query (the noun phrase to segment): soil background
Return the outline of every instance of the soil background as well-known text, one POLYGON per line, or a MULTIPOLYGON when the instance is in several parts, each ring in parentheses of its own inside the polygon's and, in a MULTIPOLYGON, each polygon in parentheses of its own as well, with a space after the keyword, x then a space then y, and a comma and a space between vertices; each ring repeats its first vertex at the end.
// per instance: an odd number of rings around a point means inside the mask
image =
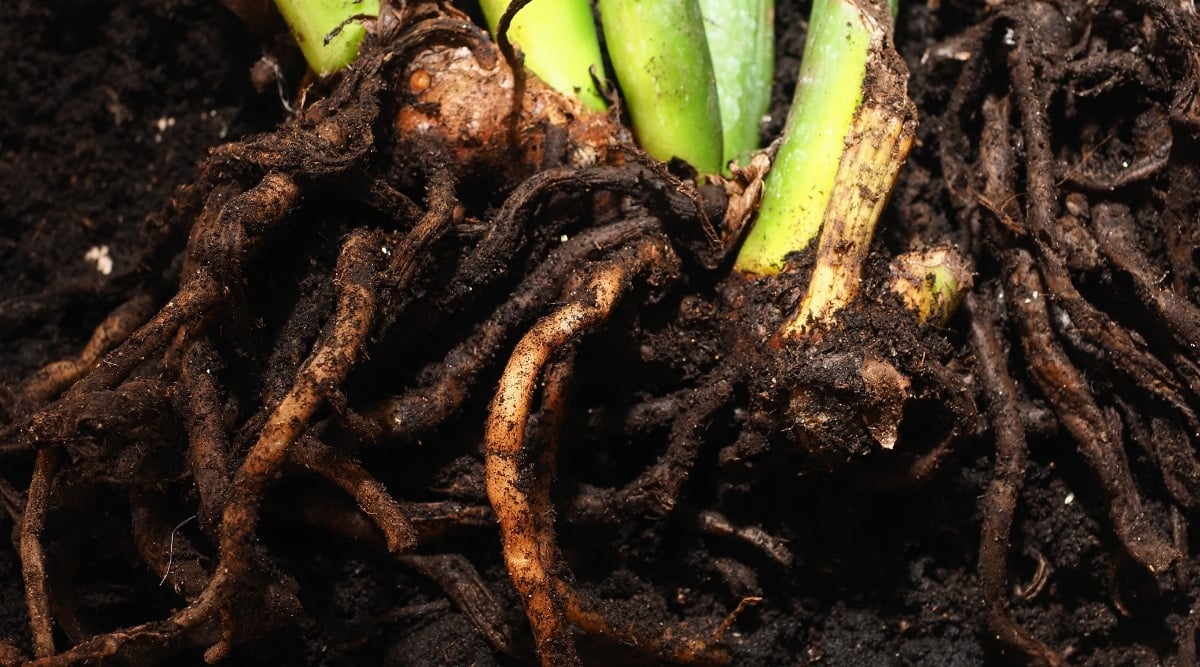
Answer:
MULTIPOLYGON (((208 148, 253 132, 269 131, 288 113, 274 85, 259 93, 251 84, 250 68, 273 42, 253 33, 215 0, 13 0, 0 5, 0 87, 6 98, 0 109, 0 382, 13 383, 48 362, 77 352, 105 313, 121 301, 146 216, 164 208, 176 187, 189 181, 208 148), (87 256, 93 250, 112 259, 111 273, 87 256)), ((976 572, 980 534, 980 500, 992 475, 993 447, 985 434, 960 442, 953 465, 926 486, 889 491, 856 489, 846 474, 807 475, 782 470, 755 506, 738 507, 737 516, 783 534, 796 557, 791 567, 774 564, 740 543, 702 540, 685 524, 641 525, 584 535, 566 532, 562 538, 581 578, 600 572, 598 590, 624 591, 620 573, 605 573, 605 557, 615 553, 683 611, 724 591, 723 605, 736 595, 761 594, 764 602, 741 615, 732 632, 735 665, 964 665, 1007 664, 985 635, 984 605, 976 572)), ((1079 665, 1158 665, 1171 660, 1195 590, 1163 590, 1129 577, 1091 481, 1071 441, 1052 425, 1030 439, 1031 460, 1014 527, 1011 566, 1015 586, 1032 579, 1042 556, 1053 566, 1049 582, 1035 597, 1013 603, 1016 620, 1079 665)), ((263 537, 301 585, 305 613, 296 626, 237 650, 225 664, 505 665, 436 586, 395 564, 377 547, 295 528, 284 518, 266 524, 263 537), (389 610, 428 603, 421 614, 388 616, 389 610)), ((70 566, 82 588, 74 593, 94 628, 111 628, 162 617, 182 602, 135 566, 123 505, 97 503, 93 528, 71 538, 81 559, 70 566)), ((897 39, 914 73, 911 92, 923 115, 922 140, 938 130, 925 116, 938 113, 956 79, 952 67, 922 67, 922 54, 987 16, 985 3, 934 3, 906 2, 897 39)), ((885 222, 887 238, 897 241, 953 213, 935 183, 905 181, 885 222)), ((795 78, 809 3, 779 1, 780 50, 775 110, 767 134, 778 133, 795 78)), ((28 650, 28 620, 16 548, 0 545, 0 638, 28 650)), ((514 610, 518 609, 504 577, 494 533, 469 530, 455 543, 514 610)), ((933 139, 915 149, 914 164, 935 164, 933 139)), ((177 657, 171 664, 200 664, 200 648, 177 657)), ((289 94, 299 74, 289 69, 282 89, 289 94)), ((28 479, 27 471, 9 469, 6 479, 28 479)), ((14 529, 7 515, 0 513, 0 528, 14 529)))

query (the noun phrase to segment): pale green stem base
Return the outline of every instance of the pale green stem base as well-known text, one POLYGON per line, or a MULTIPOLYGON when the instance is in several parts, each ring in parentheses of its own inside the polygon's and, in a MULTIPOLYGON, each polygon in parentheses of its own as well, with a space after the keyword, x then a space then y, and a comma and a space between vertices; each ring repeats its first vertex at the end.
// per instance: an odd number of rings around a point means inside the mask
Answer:
MULTIPOLYGON (((507 34, 510 41, 524 53, 524 65, 542 80, 561 93, 575 96, 586 106, 599 112, 606 108, 605 100, 595 88, 592 73, 601 79, 605 76, 596 29, 588 0, 536 0, 519 10, 514 18, 507 34)), ((494 36, 500 19, 511 0, 479 0, 490 30, 494 36)))
POLYGON ((851 0, 816 0, 792 106, 781 146, 766 181, 760 212, 737 258, 736 269, 760 275, 773 275, 783 269, 787 254, 808 249, 820 230, 851 124, 862 101, 862 83, 865 76, 872 34, 860 11, 851 0))
POLYGON ((276 5, 289 27, 311 69, 320 76, 327 76, 349 65, 357 55, 359 46, 367 32, 356 17, 377 17, 380 9, 380 0, 275 0, 276 5))
POLYGON ((651 156, 663 161, 678 158, 685 160, 703 174, 719 173, 722 166, 722 134, 717 89, 700 11, 697 0, 600 0, 599 5, 606 44, 630 114, 638 142, 651 156))

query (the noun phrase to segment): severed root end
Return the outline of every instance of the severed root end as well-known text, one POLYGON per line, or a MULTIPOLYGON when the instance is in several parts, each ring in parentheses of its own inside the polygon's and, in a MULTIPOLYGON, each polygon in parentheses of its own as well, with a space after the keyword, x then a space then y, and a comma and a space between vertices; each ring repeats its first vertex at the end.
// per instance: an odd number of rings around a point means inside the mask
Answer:
POLYGON ((936 247, 920 251, 912 251, 896 257, 891 263, 888 290, 900 296, 906 307, 916 315, 921 323, 946 324, 973 285, 973 277, 964 258, 949 247, 936 247))
POLYGON ((870 353, 842 353, 829 355, 810 365, 812 370, 789 394, 786 410, 789 437, 817 463, 831 468, 840 466, 880 448, 891 451, 897 443, 905 405, 911 395, 911 380, 888 360, 870 353))

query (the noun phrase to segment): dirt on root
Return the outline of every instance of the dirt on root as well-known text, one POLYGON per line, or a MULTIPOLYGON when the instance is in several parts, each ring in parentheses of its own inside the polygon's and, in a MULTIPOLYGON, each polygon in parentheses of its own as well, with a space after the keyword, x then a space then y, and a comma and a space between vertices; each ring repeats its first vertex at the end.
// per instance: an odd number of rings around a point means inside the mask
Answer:
MULTIPOLYGON (((508 573, 488 496, 488 408, 510 353, 538 319, 570 306, 600 308, 590 286, 619 273, 628 293, 594 333, 551 354, 528 429, 558 456, 523 462, 521 490, 553 497, 559 558, 551 565, 620 639, 663 625, 705 638, 726 618, 721 645, 736 665, 1193 664, 1198 566, 1190 530, 1200 499, 1195 410, 1200 410, 1200 362, 1194 350, 1200 300, 1200 78, 1194 47, 1200 28, 1193 2, 905 2, 896 36, 920 119, 915 145, 867 265, 868 306, 804 350, 773 352, 766 342, 801 295, 810 257, 797 257, 783 278, 759 285, 732 275, 702 209, 720 214, 723 195, 677 189, 679 170, 637 162, 575 175, 569 136, 550 137, 529 182, 486 172, 447 177, 431 143, 408 163, 365 151, 347 167, 300 165, 277 181, 258 172, 278 136, 304 136, 305 118, 288 120, 302 73, 283 65, 256 91, 250 71, 278 42, 253 33, 215 0, 63 2, 51 7, 21 0, 0 8, 1 85, 10 94, 0 116, 0 425, 0 522, 14 537, 0 552, 0 663, 48 656, 125 627, 161 622, 200 598, 231 550, 242 569, 220 617, 122 646, 117 662, 191 664, 224 655, 226 664, 524 664, 536 661, 525 609, 508 573), (261 238, 228 240, 229 248, 255 247, 231 288, 204 296, 217 305, 165 334, 163 359, 129 362, 130 380, 73 397, 65 414, 32 399, 36 370, 76 355, 117 307, 116 330, 165 312, 202 257, 188 244, 221 221, 233 202, 252 202, 261 238), (230 491, 262 514, 234 541, 208 495, 250 451, 311 350, 328 338, 363 356, 296 440, 282 473, 264 466, 269 491, 230 491), (977 288, 946 327, 917 326, 885 288, 889 257, 931 243, 951 243, 974 264, 977 288), (31 561, 45 565, 48 624, 41 636, 26 586, 31 561), (902 399, 873 386, 863 369, 883 365, 914 383, 902 399), (231 453, 206 468, 181 453, 207 438, 231 453), (381 489, 400 501, 395 533, 365 508, 394 507, 362 489, 381 489), (239 144, 252 158, 209 150, 288 123, 284 132, 239 144), (498 219, 547 225, 494 241, 498 219), (26 514, 48 507, 34 559, 26 514), (362 333, 339 310, 382 313, 362 333), (895 427, 896 451, 879 448, 881 423, 895 427), (473 262, 484 278, 454 271, 473 262)), ((777 137, 793 90, 810 2, 778 2, 778 75, 764 137, 777 137)), ((648 653, 599 636, 579 615, 572 618, 585 663, 657 664, 666 648, 648 653)), ((379 116, 403 109, 437 117, 402 66, 379 116)), ((412 39, 413 49, 447 31, 471 44, 455 27, 438 23, 412 39)), ((372 117, 373 140, 406 146, 372 117)))

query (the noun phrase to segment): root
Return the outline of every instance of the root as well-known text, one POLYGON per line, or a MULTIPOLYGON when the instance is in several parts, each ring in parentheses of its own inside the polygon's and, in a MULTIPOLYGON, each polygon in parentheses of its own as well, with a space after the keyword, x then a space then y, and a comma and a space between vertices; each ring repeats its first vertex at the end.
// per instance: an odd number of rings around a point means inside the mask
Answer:
POLYGON ((36 457, 32 480, 27 493, 27 498, 20 530, 19 548, 28 610, 29 610, 32 641, 35 658, 54 655, 53 622, 51 613, 44 551, 41 539, 46 520, 48 497, 52 478, 57 467, 58 454, 54 448, 49 447, 39 451, 36 457))
POLYGON ((539 656, 545 665, 580 665, 561 601, 552 589, 549 570, 554 549, 537 541, 541 534, 533 507, 522 480, 524 432, 537 379, 550 354, 608 315, 629 278, 622 267, 611 265, 599 271, 584 290, 584 295, 537 324, 518 344, 501 380, 488 420, 487 435, 487 481, 488 493, 500 523, 505 560, 514 584, 525 605, 539 656))
POLYGON ((1016 386, 1009 372, 996 315, 984 304, 995 299, 970 297, 967 304, 972 316, 971 342, 986 395, 990 397, 988 415, 997 446, 995 472, 983 503, 984 510, 979 562, 981 586, 988 610, 987 618, 990 631, 1001 645, 1021 655, 1031 664, 1063 665, 1063 657, 1018 625, 1012 616, 1008 594, 1009 585, 1007 560, 1014 513, 1025 473, 1027 448, 1016 401, 1016 386))
MULTIPOLYGON (((892 454, 889 481, 925 483, 947 466, 959 441, 987 422, 997 444, 994 475, 985 498, 978 571, 989 634, 1020 660, 1058 666, 1064 658, 1016 622, 1008 561, 1032 429, 1066 429, 1100 488, 1115 535, 1134 561, 1159 574, 1187 551, 1185 514, 1173 505, 1174 533, 1169 541, 1144 511, 1122 438, 1141 450, 1179 508, 1200 504, 1200 462, 1191 443, 1200 426, 1199 310, 1195 304, 1194 196, 1163 211, 1173 223, 1159 247, 1141 248, 1143 209, 1107 203, 1098 188, 1193 190, 1200 177, 1169 162, 1196 137, 1149 137, 1129 170, 1108 174, 1052 143, 1051 120, 1076 102, 1051 96, 1045 80, 1087 80, 1093 96, 1122 85, 1149 85, 1160 96, 1139 123, 1164 115, 1167 68, 1192 62, 1187 28, 1131 25, 1154 51, 1154 29, 1178 54, 1096 56, 1106 36, 1044 56, 1034 52, 1033 30, 1054 35, 1057 4, 999 6, 941 60, 963 62, 942 141, 942 171, 913 182, 908 201, 930 227, 958 224, 918 197, 948 181, 951 201, 971 233, 981 270, 1012 273, 991 295, 969 301, 975 386, 948 360, 959 339, 892 338, 885 391, 861 382, 865 360, 885 348, 859 335, 882 324, 870 302, 839 338, 797 354, 756 350, 763 337, 739 317, 796 301, 795 285, 773 285, 769 296, 721 281, 740 228, 718 214, 741 187, 700 187, 627 145, 612 118, 571 116, 572 106, 542 111, 541 84, 516 66, 502 27, 498 49, 450 3, 402 2, 381 14, 355 68, 329 81, 331 90, 274 132, 217 148, 155 229, 135 295, 100 323, 79 355, 43 367, 5 397, 1 455, 20 460, 0 483, 5 509, 16 521, 36 665, 76 664, 207 645, 209 662, 299 614, 298 587, 257 537, 274 510, 368 546, 435 583, 497 652, 521 662, 531 658, 480 557, 430 551, 471 543, 499 522, 504 561, 543 664, 578 665, 577 632, 666 661, 720 665, 731 659, 721 639, 749 598, 723 622, 657 622, 575 580, 557 542, 556 521, 592 528, 669 517, 778 569, 795 559, 784 539, 728 520, 752 483, 781 480, 767 464, 819 458, 781 448, 799 443, 788 410, 830 387, 831 425, 812 439, 851 429, 861 443, 891 445, 913 393, 922 403, 909 414, 944 409, 914 455, 892 454), (71 513, 59 491, 76 484, 126 503, 139 566, 178 594, 185 605, 166 618, 86 639, 89 603, 66 593, 72 582, 46 581, 60 557, 45 523, 71 513), (604 425, 642 442, 658 436, 657 460, 608 488, 555 485, 559 450, 580 423, 604 425), (650 295, 633 328, 607 332, 600 349, 643 360, 648 400, 634 406, 583 387, 584 374, 599 370, 579 339, 608 324, 620 299, 660 280, 671 290, 650 295), (1089 291, 1093 280, 1133 289, 1146 305, 1120 309, 1161 319, 1161 330, 1130 329, 1089 291), (268 494, 275 480, 289 475, 318 484, 290 507, 268 494), (498 377, 480 450, 478 424, 455 422, 498 377), (1019 401, 1027 377, 1048 406, 1039 428, 1019 401), (283 227, 305 195, 319 221, 283 227), (1018 340, 1028 373, 1011 370, 1004 339, 1018 340), (153 281, 179 272, 179 285, 165 306, 153 281), (728 442, 712 468, 700 466, 714 435, 728 442), (1089 388, 1079 357, 1096 358, 1100 389, 1089 388), (1059 217, 1063 182, 1088 191, 1091 203, 1077 192, 1059 217), (418 378, 361 361, 370 350, 418 378), (502 202, 468 190, 481 183, 509 192, 502 202), (420 331, 449 332, 464 333, 447 341, 419 341, 420 331), (307 254, 281 264, 269 253, 297 248, 307 254), (690 479, 698 468, 717 478, 714 490, 690 479), (27 497, 13 486, 33 460, 27 497), (830 349, 865 342, 870 356, 830 349), (432 350, 440 359, 403 356, 406 349, 432 350), (55 632, 77 645, 56 655, 55 632), (292 303, 271 303, 276 280, 292 303), (977 150, 963 126, 984 130, 977 150), (827 379, 854 378, 850 390, 827 379), (1008 54, 1007 74, 993 56, 1008 54)), ((750 565, 714 556, 729 590, 757 588, 750 565)), ((360 649, 383 623, 449 606, 444 601, 378 614, 360 649)), ((1195 117, 1195 100, 1178 98, 1169 113, 1172 131, 1195 117)), ((1194 622, 1178 624, 1180 659, 1194 658, 1194 622)), ((0 330, 37 308, 0 304, 0 330)), ((1144 13, 1171 15, 1160 2, 1144 13)))
POLYGON ((387 491, 385 487, 372 476, 356 461, 312 437, 307 435, 298 439, 288 451, 289 459, 304 468, 319 474, 353 497, 361 510, 368 516, 385 537, 387 549, 390 553, 397 554, 412 550, 420 541, 416 530, 400 505, 387 491))
POLYGON ((666 626, 650 627, 628 619, 631 615, 617 606, 596 600, 572 588, 560 579, 554 579, 555 590, 565 601, 566 612, 571 621, 584 631, 607 638, 616 643, 635 646, 645 653, 658 656, 663 660, 686 665, 724 665, 730 662, 729 652, 720 643, 723 626, 712 629, 693 628, 686 626, 666 626))
POLYGON ((231 475, 231 449, 225 427, 222 395, 217 383, 224 370, 224 364, 209 339, 201 338, 187 346, 182 360, 180 376, 182 409, 178 411, 184 416, 189 443, 187 453, 189 468, 199 496, 199 506, 197 513, 201 527, 210 538, 215 538, 231 475))
POLYGON ((524 472, 528 455, 525 446, 525 432, 537 381, 550 356, 582 333, 607 317, 616 301, 643 267, 662 261, 661 241, 651 238, 623 253, 598 267, 574 299, 535 325, 517 345, 501 379, 488 419, 486 436, 487 491, 500 524, 505 561, 516 590, 524 601, 539 656, 545 665, 579 665, 562 597, 553 586, 555 545, 543 543, 543 537, 551 534, 536 514, 529 477, 524 472))
MULTIPOLYGON (((343 244, 335 276, 339 294, 334 319, 300 371, 291 389, 272 413, 233 478, 221 522, 220 563, 205 595, 224 600, 232 593, 230 589, 249 569, 248 546, 257 526, 259 505, 267 484, 286 460, 288 449, 300 436, 327 393, 343 381, 353 366, 371 330, 377 303, 376 285, 381 243, 378 233, 355 231, 343 244)), ((223 640, 205 655, 210 662, 226 654, 230 647, 233 630, 226 621, 223 640)))
POLYGON ((98 325, 82 351, 75 358, 52 363, 39 370, 23 382, 18 391, 21 400, 31 403, 38 403, 56 396, 93 369, 101 357, 115 346, 125 340, 152 314, 153 300, 148 294, 138 294, 114 310, 98 325))
POLYGON ((432 174, 426 212, 394 252, 380 279, 381 285, 387 288, 389 295, 394 295, 408 286, 419 268, 424 266, 428 252, 436 241, 446 232, 453 219, 454 210, 458 202, 454 195, 456 183, 452 174, 442 168, 432 174))
POLYGON ((465 400, 486 364, 491 363, 518 328, 524 325, 558 293, 565 278, 589 257, 609 251, 657 228, 657 222, 648 218, 640 218, 584 232, 565 242, 551 254, 474 333, 448 353, 443 361, 423 371, 424 385, 387 401, 368 411, 367 416, 375 420, 388 438, 406 438, 427 431, 449 418, 465 400))
POLYGON ((1092 208, 1091 213, 1096 228, 1095 239, 1105 257, 1117 268, 1131 277, 1139 300, 1150 307, 1157 321, 1164 323, 1176 342, 1185 349, 1200 350, 1200 309, 1183 298, 1173 289, 1160 289, 1160 276, 1156 275, 1149 258, 1140 251, 1133 218, 1126 207, 1113 204, 1101 204, 1092 208))
MULTIPOLYGON (((670 187, 649 170, 640 168, 600 166, 582 170, 575 167, 564 167, 544 171, 523 182, 507 199, 495 218, 491 229, 463 263, 471 270, 462 273, 448 286, 439 308, 452 311, 470 294, 504 276, 516 252, 524 243, 524 237, 534 210, 546 204, 552 196, 604 192, 633 197, 646 206, 649 213, 663 219, 689 218, 697 214, 694 201, 670 187)), ((559 230, 552 222, 539 230, 543 235, 556 236, 559 230)))
POLYGON ((712 511, 702 511, 696 518, 697 529, 708 534, 738 540, 756 549, 781 566, 787 568, 792 567, 794 556, 784 540, 770 534, 758 526, 737 526, 722 514, 712 511))
POLYGON ((713 414, 728 404, 733 395, 734 387, 728 376, 731 372, 730 368, 720 367, 707 377, 687 399, 691 405, 673 420, 667 450, 651 467, 620 489, 589 489, 575 499, 569 512, 574 519, 594 523, 613 524, 634 516, 665 516, 675 508, 681 490, 696 460, 705 431, 713 414))
POLYGON ((1200 502, 1200 463, 1188 439, 1186 429, 1169 417, 1140 409, 1118 396, 1115 400, 1134 444, 1141 448, 1160 471, 1163 483, 1171 497, 1183 508, 1195 508, 1200 502))
POLYGON ((1092 398, 1087 382, 1051 336, 1052 329, 1044 302, 1045 290, 1033 269, 1031 256, 1018 251, 1011 265, 1007 301, 1010 309, 1020 315, 1021 339, 1034 381, 1051 404, 1063 425, 1073 437, 1108 497, 1108 512, 1118 536, 1132 557, 1153 573, 1164 572, 1179 556, 1166 539, 1151 526, 1138 494, 1117 432, 1092 398))
MULTIPOLYGON (((1102 491, 1108 517, 1125 552, 1149 571, 1160 574, 1181 555, 1143 510, 1122 437, 1144 451, 1173 499, 1185 508, 1195 504, 1200 467, 1188 437, 1198 429, 1196 405, 1200 380, 1190 353, 1196 341, 1197 311, 1187 298, 1195 272, 1193 249, 1186 236, 1187 224, 1176 211, 1176 225, 1164 224, 1168 273, 1139 249, 1141 232, 1130 210, 1104 200, 1105 192, 1163 178, 1187 181, 1186 165, 1171 161, 1173 124, 1190 101, 1172 100, 1169 125, 1160 103, 1173 88, 1169 78, 1194 75, 1196 60, 1179 49, 1195 21, 1181 17, 1171 3, 1137 6, 1147 12, 1144 38, 1154 57, 1132 50, 1104 51, 1105 35, 1072 36, 1071 18, 1051 2, 1012 5, 945 48, 945 53, 969 52, 949 104, 940 157, 955 206, 968 226, 986 224, 973 242, 980 257, 999 256, 996 269, 1006 280, 992 295, 974 295, 969 301, 976 372, 989 403, 988 417, 997 447, 995 476, 986 497, 979 569, 991 632, 1003 650, 1035 664, 1062 664, 1063 658, 1015 623, 1009 601, 1007 551, 1027 457, 1019 387, 1007 368, 1004 336, 1016 333, 1032 384, 1047 401, 1058 423, 1071 436, 1102 491), (1077 112, 1077 100, 1129 85, 1142 86, 1155 103, 1144 119, 1160 132, 1135 138, 1137 157, 1117 172, 1085 168, 1091 153, 1066 161, 1051 132, 1052 119, 1077 112), (1111 286, 1113 273, 1126 275, 1144 310, 1130 306, 1131 313, 1153 315, 1163 330, 1142 331, 1124 326, 1080 293, 1079 274, 1111 286), (985 91, 993 63, 982 45, 1007 24, 1015 39, 1007 53, 1008 90, 1003 96, 985 91), (983 127, 977 148, 960 128, 977 123, 983 127), (1101 394, 1101 379, 1106 371, 1116 379, 1101 394), (1077 189, 1065 197, 1066 212, 1060 216, 1066 182, 1077 189), (1094 362, 1084 375, 1075 356, 1094 362), (1050 97, 1056 86, 1068 92, 1066 100, 1050 97), (982 98, 981 117, 972 118, 976 98, 982 98), (1071 170, 1058 169, 1064 161, 1076 163, 1071 170)), ((1133 8, 1122 4, 1100 10, 1118 12, 1133 8)), ((1194 201, 1189 186, 1180 201, 1194 201)))
POLYGON ((493 648, 502 654, 521 659, 528 659, 514 648, 511 628, 505 621, 504 610, 476 570, 466 558, 456 554, 418 555, 408 554, 399 557, 400 562, 429 578, 445 591, 458 608, 468 617, 493 648))
POLYGON ((301 364, 319 335, 321 323, 328 319, 333 306, 334 288, 330 275, 325 269, 317 269, 305 278, 300 287, 300 295, 289 316, 281 328, 278 340, 272 349, 265 367, 261 391, 261 404, 268 406, 277 404, 287 392, 301 364))
POLYGON ((1039 272, 1061 308, 1065 310, 1082 335, 1106 351, 1104 359, 1141 386, 1150 390, 1177 410, 1192 424, 1198 423, 1196 414, 1183 397, 1183 389, 1167 367, 1146 349, 1145 343, 1133 339, 1127 331, 1087 303, 1072 284, 1065 262, 1048 240, 1060 238, 1053 220, 1053 209, 1056 198, 1047 116, 1048 112, 1041 86, 1033 68, 1034 57, 1029 51, 1029 46, 1022 42, 1012 69, 1015 90, 1028 152, 1026 169, 1029 199, 1025 221, 1037 244, 1039 272))
POLYGON ((159 508, 163 503, 163 498, 146 493, 135 493, 131 500, 131 523, 134 542, 142 559, 160 579, 160 586, 167 585, 178 594, 188 600, 194 599, 203 592, 211 574, 202 566, 203 556, 193 546, 181 530, 194 516, 174 524, 166 520, 159 508))
MULTIPOLYGON (((256 538, 274 478, 303 467, 354 498, 312 522, 348 521, 342 530, 376 542, 442 586, 497 651, 523 659, 500 605, 464 556, 415 556, 408 552, 455 529, 489 527, 495 518, 480 502, 483 474, 461 487, 469 501, 403 502, 348 451, 364 440, 409 436, 445 424, 521 331, 533 325, 512 359, 531 367, 506 371, 492 422, 509 410, 523 410, 518 440, 487 447, 488 486, 493 502, 508 484, 515 497, 497 506, 510 566, 522 546, 516 529, 527 525, 545 576, 539 582, 512 567, 519 590, 526 580, 554 604, 550 632, 536 622, 538 634, 559 637, 563 656, 574 657, 570 619, 622 642, 643 643, 662 655, 700 655, 701 640, 691 650, 672 649, 660 633, 611 621, 560 579, 550 498, 558 433, 569 412, 567 393, 575 370, 568 359, 551 365, 540 418, 538 474, 529 477, 510 462, 523 455, 524 422, 540 369, 585 329, 606 319, 617 298, 637 279, 675 279, 679 262, 659 220, 707 223, 707 205, 693 184, 673 177, 660 165, 622 154, 623 130, 606 118, 535 118, 537 132, 528 131, 542 85, 530 79, 528 100, 517 88, 511 125, 534 145, 501 148, 537 162, 508 165, 521 179, 540 167, 542 172, 516 186, 471 250, 438 242, 479 198, 461 205, 456 196, 459 154, 476 152, 475 136, 456 142, 451 109, 409 83, 408 70, 473 54, 475 69, 503 84, 506 76, 486 35, 452 7, 426 1, 383 12, 357 66, 276 132, 217 147, 156 226, 142 276, 179 275, 173 298, 161 305, 151 288, 110 313, 78 356, 47 366, 10 394, 12 419, 0 453, 37 457, 26 500, 1 478, 8 513, 20 519, 20 549, 38 665, 74 664, 207 645, 206 661, 221 660, 235 644, 296 613, 300 603, 293 582, 256 538), (76 483, 117 491, 128 504, 132 542, 145 567, 188 602, 166 619, 88 637, 70 604, 56 614, 74 648, 55 654, 50 586, 42 538, 47 515, 59 516, 50 490, 76 483), (458 318, 475 313, 462 307, 511 274, 521 281, 517 291, 440 363, 428 366, 414 389, 362 418, 355 403, 373 378, 346 384, 372 336, 384 337, 419 298, 435 317, 458 318), (287 312, 285 303, 261 310, 262 283, 277 243, 303 247, 315 236, 300 228, 277 229, 305 197, 318 201, 333 194, 365 208, 385 233, 338 220, 319 228, 315 238, 343 238, 332 276, 321 248, 287 312), (138 428, 154 444, 186 442, 186 448, 145 449, 117 430, 138 428), (198 525, 187 529, 166 508, 179 505, 178 492, 198 525), (563 293, 570 302, 537 325, 532 321, 563 293), (405 132, 412 119, 434 121, 424 134, 405 132), (585 145, 575 126, 587 125, 600 143, 585 145), (422 182, 428 189, 423 204, 409 198, 422 182), (598 166, 619 153, 624 166, 598 166), (263 348, 271 351, 265 364, 252 360, 263 348), (186 240, 182 258, 169 256, 186 240), (534 233, 531 221, 548 218, 534 233)), ((663 495, 645 503, 669 510, 682 483, 654 481, 663 495)), ((690 468, 697 442, 692 437, 687 449, 654 475, 690 468)), ((485 175, 510 187, 509 173, 485 175)))

